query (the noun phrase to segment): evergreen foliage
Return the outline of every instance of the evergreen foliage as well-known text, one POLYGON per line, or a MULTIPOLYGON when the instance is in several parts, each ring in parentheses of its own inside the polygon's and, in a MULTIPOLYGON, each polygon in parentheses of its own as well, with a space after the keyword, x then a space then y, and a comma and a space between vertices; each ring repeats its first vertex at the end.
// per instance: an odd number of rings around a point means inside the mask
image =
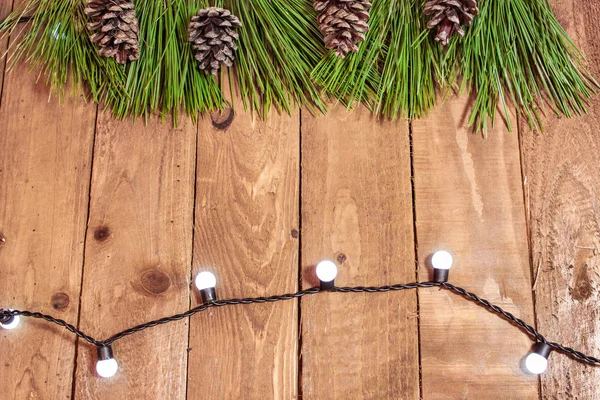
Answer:
POLYGON ((369 30, 357 53, 349 53, 342 59, 325 49, 311 0, 155 0, 134 1, 140 29, 140 59, 122 66, 111 59, 101 57, 89 39, 84 0, 31 0, 14 10, 0 25, 0 34, 11 36, 8 54, 10 67, 23 59, 42 75, 57 93, 62 94, 68 81, 73 80, 78 88, 85 84, 89 98, 112 110, 116 117, 146 117, 156 112, 177 118, 182 111, 195 118, 200 114, 222 108, 224 103, 221 87, 228 85, 239 93, 244 106, 264 118, 273 107, 286 113, 302 105, 314 112, 326 112, 326 100, 338 100, 351 107, 361 102, 382 118, 418 118, 425 115, 451 90, 473 95, 474 101, 469 122, 479 131, 486 131, 500 109, 510 125, 509 111, 515 107, 534 128, 541 128, 541 117, 547 108, 568 117, 584 113, 588 100, 599 86, 585 68, 584 58, 555 18, 547 0, 484 0, 479 3, 480 12, 463 37, 454 37, 446 49, 435 42, 435 34, 427 29, 427 17, 423 12, 424 0, 374 0, 370 11, 369 30), (188 37, 189 21, 198 10, 210 6, 225 7, 242 21, 235 65, 215 78, 199 70, 188 37))

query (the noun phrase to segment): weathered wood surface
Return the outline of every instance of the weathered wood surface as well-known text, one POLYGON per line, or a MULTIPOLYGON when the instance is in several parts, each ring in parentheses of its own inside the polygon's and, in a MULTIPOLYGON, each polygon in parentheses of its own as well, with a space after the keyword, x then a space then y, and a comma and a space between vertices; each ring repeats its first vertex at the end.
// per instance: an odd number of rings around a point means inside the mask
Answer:
MULTIPOLYGON (((18 65, 11 73, 6 74, 0 112, 0 306, 39 311, 52 314, 69 321, 77 322, 88 201, 88 195, 96 105, 85 104, 81 98, 68 99, 61 105, 56 101, 48 102, 49 91, 43 82, 36 83, 36 73, 30 73, 27 65, 18 65)), ((75 350, 75 337, 61 328, 49 325, 42 321, 28 319, 15 331, 0 330, 0 397, 7 399, 48 398, 64 399, 71 397, 75 350)))
MULTIPOLYGON (((415 216, 412 209, 408 123, 375 122, 365 110, 350 112, 337 108, 327 117, 273 115, 266 121, 253 120, 242 111, 226 131, 215 130, 205 119, 197 129, 187 121, 174 130, 169 123, 118 122, 101 112, 94 140, 96 107, 80 100, 48 101, 48 89, 21 65, 4 77, 0 114, 0 306, 34 309, 56 315, 101 338, 138 323, 182 311, 199 303, 191 281, 199 270, 210 269, 217 273, 219 295, 223 298, 281 293, 316 284, 312 267, 323 258, 333 258, 340 266, 338 285, 379 285, 430 279, 428 256, 443 247, 455 255, 451 281, 479 294, 529 322, 534 321, 531 288, 535 287, 537 325, 549 338, 600 355, 600 336, 597 310, 600 233, 598 214, 599 98, 593 98, 590 116, 573 120, 548 118, 546 134, 533 134, 521 123, 521 161, 517 134, 499 127, 485 140, 462 129, 466 99, 453 99, 428 118, 412 122, 415 216), (419 269, 415 270, 415 247, 419 269)), ((442 290, 372 295, 326 295, 282 303, 218 309, 125 338, 113 346, 121 368, 117 377, 105 381, 94 375, 95 350, 58 327, 27 318, 17 332, 0 331, 3 355, 0 370, 1 398, 77 398, 184 399, 329 399, 418 399, 537 399, 576 399, 600 399, 599 372, 555 353, 538 389, 538 378, 522 374, 520 362, 533 343, 525 334, 477 306, 442 290)), ((596 1, 551 0, 559 19, 584 51, 596 76, 600 76, 599 16, 596 1)), ((0 17, 8 10, 10 1, 0 4, 0 17)))
MULTIPOLYGON (((600 282, 600 99, 594 96, 588 116, 571 120, 552 117, 546 120, 546 133, 535 133, 526 128, 524 120, 522 132, 523 166, 530 228, 532 260, 537 281, 535 295, 538 327, 550 338, 597 356, 600 352, 599 286, 600 282)), ((600 399, 600 369, 587 367, 561 355, 553 355, 547 373, 542 376, 542 398, 547 399, 600 399)), ((553 0, 551 3, 561 23, 584 52, 589 62, 589 67, 596 78, 600 78, 600 17, 598 1, 553 0)))
MULTIPOLYGON (((117 121, 107 112, 101 112, 98 119, 91 184, 90 205, 81 296, 80 328, 97 338, 106 338, 119 331, 144 322, 186 310, 189 306, 192 232, 196 127, 188 120, 181 121, 178 129, 173 129, 170 122, 145 126, 143 122, 117 121)), ((81 341, 78 346, 75 397, 79 399, 99 398, 148 399, 180 399, 186 396, 188 321, 183 320, 156 327, 123 339, 112 346, 120 366, 119 374, 109 380, 97 377, 94 369, 96 357, 94 348, 81 341)))
MULTIPOLYGON (((476 293, 521 318, 533 323, 533 311, 528 250, 521 178, 518 136, 499 127, 490 132, 487 140, 462 127, 468 98, 451 98, 428 118, 413 122, 413 150, 414 158, 416 225, 420 279, 424 282, 432 277, 428 258, 437 250, 444 249, 452 253, 455 261, 450 273, 451 282, 476 293)), ((514 326, 472 303, 447 291, 433 290, 419 290, 422 387, 424 399, 533 399, 538 397, 538 378, 525 375, 520 368, 520 361, 530 349, 532 341, 514 326)))
MULTIPOLYGON (((299 158, 300 128, 298 111, 289 116, 271 115, 267 121, 254 120, 249 113, 238 109, 232 126, 220 131, 204 121, 199 128, 193 268, 194 275, 203 270, 212 270, 217 277, 217 294, 222 298, 262 296, 292 292, 298 289, 299 213, 299 158)), ((298 300, 277 303, 213 309, 191 319, 188 379, 188 399, 297 399, 298 300)), ((198 296, 192 298, 192 306, 198 305, 198 296)))
MULTIPOLYGON (((380 285, 414 281, 415 273, 408 123, 380 123, 364 108, 351 112, 338 105, 327 117, 302 116, 302 212, 301 251, 303 287, 315 286, 314 265, 325 258, 333 259, 340 266, 336 285, 380 285)), ((383 294, 328 294, 301 299, 302 344, 301 353, 302 361, 301 386, 303 399, 374 399, 419 398, 419 379, 416 292, 409 291, 383 294)))

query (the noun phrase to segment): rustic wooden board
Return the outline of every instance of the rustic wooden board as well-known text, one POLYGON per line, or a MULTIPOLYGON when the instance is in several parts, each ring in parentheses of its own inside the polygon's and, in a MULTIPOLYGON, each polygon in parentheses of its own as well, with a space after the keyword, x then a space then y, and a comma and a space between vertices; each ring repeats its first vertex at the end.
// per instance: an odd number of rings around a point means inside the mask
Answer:
MULTIPOLYGON (((85 104, 81 98, 67 99, 61 105, 54 99, 48 103, 49 90, 42 82, 35 84, 37 74, 29 74, 27 65, 19 65, 5 78, 0 119, 0 306, 39 311, 52 314, 71 322, 77 321, 85 232, 96 106, 85 104)), ((71 397, 73 372, 75 357, 75 337, 63 329, 38 320, 22 319, 22 325, 13 331, 0 330, 1 353, 0 374, 1 397, 13 399, 38 398, 64 399, 71 397)))
MULTIPOLYGON (((400 122, 388 123, 377 122, 364 107, 352 112, 337 106, 327 117, 302 116, 302 274, 304 287, 315 286, 314 265, 325 258, 335 259, 339 264, 338 286, 380 285, 415 281, 415 274, 408 124, 400 122)), ((348 399, 419 398, 419 381, 416 292, 371 294, 327 294, 301 299, 302 345, 302 399, 348 399)))
MULTIPOLYGON (((550 339, 561 342, 596 356, 600 356, 600 324, 598 308, 600 276, 600 212, 599 208, 600 190, 600 174, 598 156, 600 152, 600 98, 593 97, 589 116, 572 120, 551 117, 545 121, 547 132, 533 133, 522 120, 522 136, 523 166, 530 227, 532 259, 537 282, 535 289, 536 309, 538 326, 550 339)), ((563 355, 553 354, 547 372, 542 377, 542 397, 546 399, 600 399, 600 370, 577 363, 563 355)), ((553 0, 552 5, 561 23, 584 52, 595 77, 600 78, 600 47, 599 42, 600 18, 597 1, 553 0)))
MULTIPOLYGON (((106 112, 99 115, 94 151, 94 156, 80 318, 80 328, 95 337, 105 338, 119 331, 144 322, 186 310, 189 305, 189 280, 191 264, 196 127, 188 120, 180 121, 180 128, 174 129, 169 121, 161 124, 155 119, 147 126, 141 121, 117 121, 106 112)), ((80 399, 97 398, 150 399, 177 399, 185 397, 188 335, 187 319, 150 329, 128 337, 114 344, 115 357, 120 364, 120 373, 110 379, 98 378, 94 370, 96 359, 95 348, 79 341, 76 377, 76 397, 80 399)))
MULTIPOLYGON (((238 111, 232 125, 224 130, 216 129, 207 121, 200 125, 198 143, 193 271, 194 276, 202 270, 212 270, 217 278, 217 293, 220 298, 261 296, 296 291, 298 286, 299 172, 299 115, 283 116, 272 113, 267 121, 253 120, 248 112, 238 111)), ((214 309, 191 319, 188 388, 189 399, 292 399, 297 397, 297 379, 298 306, 296 299, 286 302, 214 309)), ((195 306, 200 301, 197 295, 191 302, 195 306)))
MULTIPOLYGON (((499 126, 491 131, 487 140, 462 128, 468 98, 454 98, 439 106, 431 117, 413 123, 413 142, 415 189, 416 225, 420 279, 425 282, 433 277, 428 258, 438 249, 446 249, 453 254, 455 262, 450 274, 450 281, 476 293, 533 324, 533 312, 528 251, 521 179, 518 136, 499 126)), ((426 289, 419 291, 422 383, 422 394, 424 399, 533 399, 538 397, 537 379, 520 371, 521 361, 530 349, 532 341, 512 325, 474 304, 447 291, 426 289)))

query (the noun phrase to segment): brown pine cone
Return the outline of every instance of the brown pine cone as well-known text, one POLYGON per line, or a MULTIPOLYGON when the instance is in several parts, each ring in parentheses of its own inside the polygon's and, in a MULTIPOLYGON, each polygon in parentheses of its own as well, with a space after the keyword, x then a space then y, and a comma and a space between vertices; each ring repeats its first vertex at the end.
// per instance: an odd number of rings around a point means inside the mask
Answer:
POLYGON ((445 47, 456 32, 460 36, 466 35, 461 26, 470 26, 475 16, 479 14, 479 11, 476 0, 429 0, 424 7, 424 14, 432 17, 426 26, 430 29, 437 28, 436 40, 445 47))
POLYGON ((195 59, 199 62, 199 68, 209 74, 217 75, 221 67, 221 64, 231 67, 234 61, 234 53, 238 48, 236 42, 240 35, 235 31, 242 26, 239 18, 226 9, 214 7, 209 7, 198 11, 197 15, 192 18, 189 28, 189 40, 192 44, 195 55, 195 59))
POLYGON ((91 21, 87 26, 89 30, 93 32, 89 39, 97 45, 99 54, 105 57, 114 57, 118 63, 123 64, 129 61, 133 61, 138 59, 140 54, 139 41, 139 28, 133 2, 126 0, 89 0, 85 12, 91 21))
POLYGON ((369 28, 368 22, 371 3, 364 0, 315 0, 313 4, 314 9, 319 13, 318 18, 319 28, 324 37, 324 44, 327 49, 334 49, 336 56, 343 58, 349 52, 354 52, 358 51, 358 44, 365 40, 365 35, 369 28))

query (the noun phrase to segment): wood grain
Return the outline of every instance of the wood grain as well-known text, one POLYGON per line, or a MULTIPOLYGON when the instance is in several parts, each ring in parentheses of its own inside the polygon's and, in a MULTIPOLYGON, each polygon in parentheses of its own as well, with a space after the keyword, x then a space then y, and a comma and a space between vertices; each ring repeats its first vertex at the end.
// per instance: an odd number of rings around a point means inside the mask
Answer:
MULTIPOLYGON (((432 116, 413 123, 413 140, 418 257, 421 281, 431 280, 432 274, 428 259, 436 250, 445 249, 453 254, 455 262, 450 274, 450 281, 480 295, 526 321, 533 322, 533 310, 520 164, 518 137, 499 126, 491 131, 487 140, 465 129, 463 118, 468 102, 467 98, 453 98, 437 108, 432 116)), ((533 399, 538 397, 537 379, 520 371, 521 361, 530 349, 532 341, 512 325, 474 304, 447 291, 433 290, 419 290, 422 385, 423 399, 533 399)))
MULTIPOLYGON (((196 129, 189 120, 181 121, 179 128, 173 130, 171 122, 160 123, 154 119, 147 127, 142 121, 117 121, 107 111, 99 115, 94 152, 89 221, 87 235, 80 321, 80 328, 97 338, 105 338, 119 331, 144 322, 186 310, 189 305, 189 279, 191 266, 194 176, 196 129)), ((80 399, 103 398, 144 399, 185 399, 188 337, 187 319, 146 330, 125 338, 113 345, 115 357, 120 364, 120 372, 111 379, 99 378, 94 371, 96 359, 95 348, 79 341, 76 377, 76 397, 80 399)))
MULTIPOLYGON (((212 270, 218 278, 217 295, 222 298, 262 296, 296 291, 298 286, 299 172, 299 116, 297 111, 290 116, 271 114, 267 121, 254 120, 249 113, 238 110, 232 125, 223 131, 204 123, 200 126, 198 143, 196 205, 193 269, 195 275, 202 270, 212 270)), ((294 399, 297 395, 297 376, 298 306, 296 300, 285 302, 213 309, 192 319, 190 333, 190 354, 188 374, 188 399, 294 399)), ((196 295, 193 306, 200 301, 196 295)))
MULTIPOLYGON (((535 295, 538 327, 550 338, 596 356, 600 356, 600 323, 598 310, 600 277, 600 172, 598 158, 600 151, 600 100, 597 96, 592 99, 589 116, 572 120, 550 117, 545 121, 546 133, 534 133, 522 122, 523 167, 525 174, 525 186, 530 228, 532 258, 537 277, 535 295)), ((543 399, 600 399, 600 370, 583 365, 561 355, 553 354, 547 372, 541 378, 543 399)), ((551 3, 559 20, 586 55, 592 72, 596 78, 600 77, 600 15, 597 1, 555 0, 551 3)))
MULTIPOLYGON (((96 107, 80 98, 67 98, 62 105, 54 99, 48 103, 49 92, 42 81, 36 84, 36 73, 29 73, 27 65, 21 64, 5 77, 0 115, 0 306, 46 312, 76 324, 83 259, 83 246, 88 205, 88 194, 96 107)), ((75 350, 75 337, 65 330, 37 320, 23 319, 22 324, 14 331, 0 330, 1 353, 0 374, 1 397, 8 399, 40 398, 63 399, 71 397, 75 350)))
MULTIPOLYGON (((302 274, 304 287, 315 286, 314 265, 325 258, 335 259, 340 267, 336 285, 380 285, 414 281, 415 275, 408 123, 378 123, 364 107, 352 112, 337 106, 327 117, 302 116, 302 274)), ((328 294, 301 299, 302 345, 302 398, 307 399, 378 399, 419 398, 419 381, 416 292, 369 294, 328 294)))

